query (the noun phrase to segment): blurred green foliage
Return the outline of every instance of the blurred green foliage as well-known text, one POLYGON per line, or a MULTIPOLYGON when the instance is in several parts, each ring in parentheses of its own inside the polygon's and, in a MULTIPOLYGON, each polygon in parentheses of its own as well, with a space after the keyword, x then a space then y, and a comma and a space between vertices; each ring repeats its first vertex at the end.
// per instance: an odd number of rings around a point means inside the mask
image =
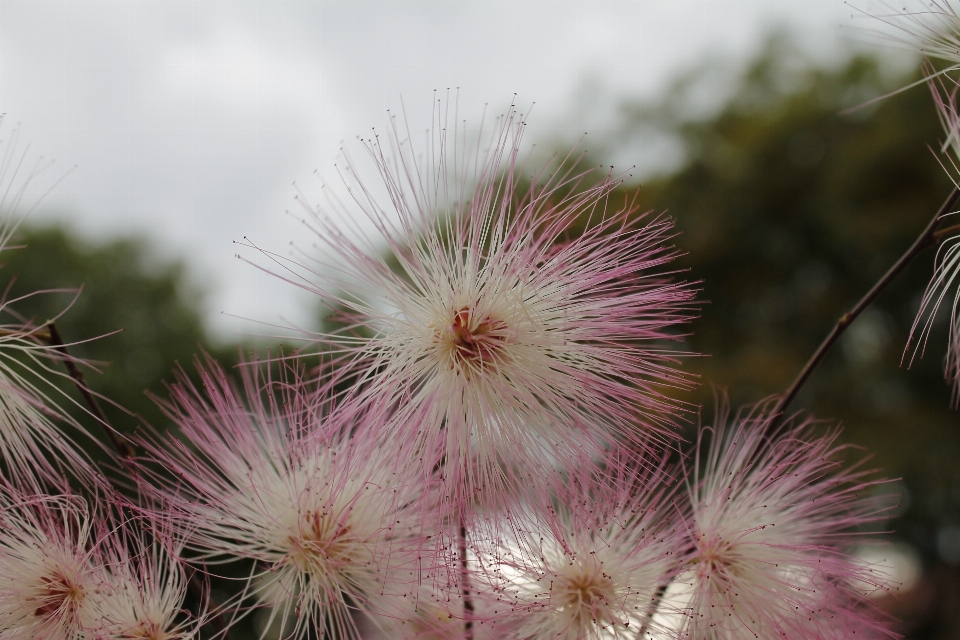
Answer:
MULTIPOLYGON (((60 228, 20 228, 12 244, 25 246, 0 253, 0 282, 10 287, 7 297, 13 310, 37 325, 55 318, 59 330, 72 355, 91 362, 95 368, 82 367, 88 387, 135 415, 131 415, 107 401, 100 402, 110 422, 122 431, 131 432, 143 421, 163 429, 166 419, 155 403, 145 395, 146 390, 165 397, 163 385, 178 361, 191 370, 193 356, 202 349, 210 351, 200 313, 201 291, 189 283, 182 262, 159 259, 144 239, 119 239, 95 246, 60 228)), ((73 406, 69 410, 95 433, 92 420, 73 406)), ((71 397, 80 398, 65 380, 60 384, 71 397)), ((12 315, 2 321, 13 322, 12 315)))
MULTIPOLYGON (((845 115, 840 112, 904 86, 918 77, 893 74, 874 59, 860 55, 835 68, 812 64, 785 39, 776 36, 730 87, 714 112, 691 115, 691 103, 713 79, 714 67, 689 75, 658 102, 625 104, 623 123, 610 140, 637 140, 641 131, 657 130, 678 145, 683 159, 676 170, 643 183, 639 193, 641 209, 668 210, 682 232, 675 244, 687 253, 677 266, 689 268, 688 278, 702 280, 704 306, 687 344, 705 357, 688 360, 685 367, 698 373, 703 384, 696 396, 710 418, 715 387, 728 391, 734 405, 758 400, 784 390, 835 323, 874 284, 916 238, 949 193, 953 184, 932 151, 943 136, 929 92, 921 86, 845 115)), ((940 371, 946 344, 946 313, 940 313, 925 356, 908 369, 900 363, 921 295, 932 274, 933 250, 918 258, 851 327, 814 374, 790 408, 842 423, 844 440, 863 447, 889 477, 904 479, 887 489, 905 493, 891 528, 917 548, 931 569, 960 561, 960 549, 950 549, 949 533, 960 523, 960 415, 949 409, 950 393, 940 371)), ((952 586, 919 609, 903 612, 910 637, 945 638, 960 637, 960 623, 952 611, 960 610, 957 572, 950 567, 952 586)), ((623 157, 631 147, 612 142, 596 156, 623 157)))

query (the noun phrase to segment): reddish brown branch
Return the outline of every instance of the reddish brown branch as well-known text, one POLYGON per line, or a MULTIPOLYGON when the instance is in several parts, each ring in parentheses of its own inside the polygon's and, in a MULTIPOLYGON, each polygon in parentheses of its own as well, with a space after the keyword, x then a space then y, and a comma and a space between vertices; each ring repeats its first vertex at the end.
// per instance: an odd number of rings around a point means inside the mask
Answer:
POLYGON ((70 355, 64 342, 54 322, 50 322, 46 326, 48 333, 46 337, 50 345, 61 355, 65 366, 76 387, 84 399, 90 412, 98 421, 118 454, 125 460, 131 459, 135 454, 132 445, 116 431, 112 428, 95 397, 86 384, 83 375, 70 355))
POLYGON ((933 242, 936 243, 943 239, 945 237, 952 234, 960 233, 960 224, 952 225, 952 226, 937 230, 933 235, 933 242))
POLYGON ((838 319, 834 327, 807 362, 789 388, 784 392, 773 411, 774 418, 769 424, 768 430, 773 430, 783 414, 800 389, 833 345, 853 322, 915 257, 947 235, 960 227, 959 225, 937 231, 936 228, 944 216, 949 212, 960 196, 960 187, 954 189, 931 220, 912 245, 900 258, 861 299, 853 308, 838 319))

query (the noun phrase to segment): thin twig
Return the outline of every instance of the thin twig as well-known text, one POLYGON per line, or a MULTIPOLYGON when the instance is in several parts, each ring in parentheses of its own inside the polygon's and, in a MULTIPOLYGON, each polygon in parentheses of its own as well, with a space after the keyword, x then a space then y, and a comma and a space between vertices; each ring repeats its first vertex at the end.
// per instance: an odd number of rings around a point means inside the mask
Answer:
POLYGON ((91 414, 96 418, 112 443, 117 453, 125 460, 129 460, 136 454, 130 443, 112 428, 95 397, 86 385, 83 375, 70 355, 64 342, 54 322, 50 322, 45 325, 48 332, 48 342, 56 351, 62 355, 64 364, 77 389, 83 397, 91 414))
POLYGON ((933 235, 933 242, 936 243, 945 237, 952 234, 960 233, 960 224, 959 224, 937 230, 933 235))
POLYGON ((941 220, 950 210, 960 196, 960 186, 953 190, 937 212, 909 249, 901 257, 851 310, 840 317, 834 327, 808 361, 791 385, 781 397, 773 411, 774 418, 769 422, 768 431, 774 429, 792 400, 828 351, 850 325, 912 260, 927 248, 937 242, 942 236, 953 232, 954 226, 937 232, 936 227, 941 220))

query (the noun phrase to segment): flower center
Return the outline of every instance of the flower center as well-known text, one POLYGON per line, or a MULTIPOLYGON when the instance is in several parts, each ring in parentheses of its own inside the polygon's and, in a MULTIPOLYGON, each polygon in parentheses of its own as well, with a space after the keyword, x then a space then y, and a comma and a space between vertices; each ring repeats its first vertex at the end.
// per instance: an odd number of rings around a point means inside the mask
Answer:
POLYGON ((557 610, 568 614, 581 625, 591 620, 603 625, 616 621, 611 609, 612 601, 615 597, 615 586, 613 580, 603 572, 599 563, 593 563, 595 566, 584 566, 576 563, 568 568, 569 572, 556 578, 552 587, 551 602, 557 610))
POLYGON ((481 317, 473 313, 469 307, 463 307, 455 313, 449 328, 449 343, 452 348, 453 367, 479 368, 490 365, 503 358, 504 346, 509 340, 507 323, 487 316, 481 317))
POLYGON ((120 633, 119 637, 124 639, 135 640, 167 640, 172 637, 171 635, 154 622, 141 622, 135 627, 124 631, 120 633))
POLYGON ((331 571, 337 571, 363 560, 356 557, 363 545, 358 545, 350 526, 320 511, 312 511, 305 514, 297 531, 289 536, 290 551, 287 559, 301 571, 325 573, 331 571))
POLYGON ((733 546, 718 536, 707 537, 701 534, 698 544, 698 571, 701 577, 722 574, 735 575, 739 567, 738 555, 733 546))
POLYGON ((58 615, 68 618, 75 615, 86 595, 85 590, 81 584, 67 576, 61 571, 56 571, 51 574, 41 578, 42 587, 39 595, 34 598, 39 603, 34 613, 35 617, 46 618, 58 615))

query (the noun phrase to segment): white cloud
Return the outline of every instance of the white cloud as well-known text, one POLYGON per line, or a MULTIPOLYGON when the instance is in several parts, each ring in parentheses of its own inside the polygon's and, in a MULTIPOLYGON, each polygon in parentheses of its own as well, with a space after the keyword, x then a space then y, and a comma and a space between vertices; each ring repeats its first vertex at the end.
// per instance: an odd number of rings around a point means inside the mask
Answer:
POLYGON ((584 76, 595 75, 610 96, 651 92, 706 50, 724 50, 740 55, 755 47, 764 26, 773 20, 793 21, 827 39, 849 11, 839 0, 806 1, 720 0, 589 0, 271 1, 172 0, 148 2, 93 0, 0 0, 0 109, 23 124, 23 140, 77 170, 46 202, 40 218, 65 219, 90 237, 132 232, 146 233, 191 263, 197 278, 215 283, 208 314, 216 330, 230 337, 239 325, 222 317, 220 311, 268 321, 283 315, 304 323, 309 317, 309 299, 233 260, 234 241, 248 235, 266 248, 283 250, 300 229, 283 211, 293 207, 293 180, 310 185, 313 168, 328 173, 341 142, 385 123, 385 109, 399 110, 401 94, 416 129, 427 127, 432 90, 461 87, 462 116, 475 123, 486 101, 498 112, 517 91, 521 105, 537 102, 529 139, 553 139, 553 127, 603 126, 575 107, 584 76))

